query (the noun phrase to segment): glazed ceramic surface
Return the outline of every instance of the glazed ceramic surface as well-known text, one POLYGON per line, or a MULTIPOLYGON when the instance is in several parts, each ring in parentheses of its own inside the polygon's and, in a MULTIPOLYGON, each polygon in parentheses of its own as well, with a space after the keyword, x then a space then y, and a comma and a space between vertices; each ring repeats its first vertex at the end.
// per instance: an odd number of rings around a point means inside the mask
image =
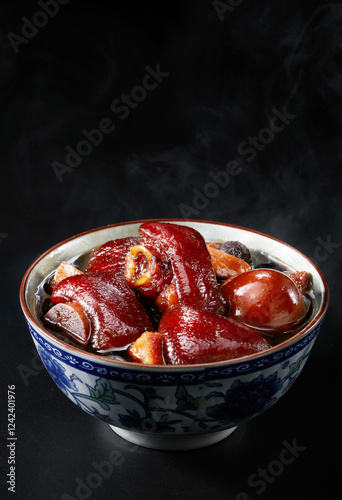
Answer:
POLYGON ((124 438, 144 446, 162 449, 188 449, 209 445, 228 436, 237 425, 258 415, 275 403, 291 386, 303 368, 319 331, 328 302, 328 291, 324 278, 314 264, 298 251, 279 241, 252 231, 227 225, 193 221, 176 221, 195 228, 209 241, 239 240, 252 250, 259 250, 275 256, 294 269, 309 271, 313 278, 313 308, 311 321, 300 332, 282 344, 262 353, 229 361, 199 365, 167 366, 149 366, 112 360, 90 354, 69 345, 57 339, 40 324, 37 303, 40 299, 36 292, 43 279, 57 267, 62 260, 70 260, 109 240, 138 234, 140 221, 95 230, 70 239, 47 252, 30 267, 23 280, 21 292, 22 307, 35 345, 46 368, 54 381, 69 399, 87 413, 107 423, 124 438))

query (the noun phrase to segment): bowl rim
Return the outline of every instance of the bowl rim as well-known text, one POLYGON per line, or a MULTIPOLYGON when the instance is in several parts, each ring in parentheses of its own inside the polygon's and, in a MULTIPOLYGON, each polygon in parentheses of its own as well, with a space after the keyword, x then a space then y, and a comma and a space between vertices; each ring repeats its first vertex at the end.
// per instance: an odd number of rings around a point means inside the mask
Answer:
POLYGON ((197 369, 203 369, 233 365, 269 355, 287 348, 306 336, 310 332, 322 321, 328 307, 330 294, 327 282, 320 268, 308 257, 296 248, 280 239, 254 229, 222 222, 197 219, 171 218, 159 218, 157 219, 141 219, 110 224, 87 230, 67 238, 51 247, 38 256, 32 263, 26 271, 21 282, 19 295, 21 307, 25 317, 43 336, 47 337, 49 341, 56 344, 60 347, 69 351, 75 355, 80 355, 99 363, 103 362, 107 365, 131 368, 137 368, 149 370, 155 370, 166 369, 167 371, 197 369), (148 365, 131 361, 124 361, 113 359, 86 351, 81 348, 75 347, 64 342, 56 337, 46 329, 32 314, 26 302, 26 287, 30 274, 42 259, 63 245, 67 244, 71 241, 95 232, 127 225, 142 224, 146 222, 164 222, 175 223, 179 222, 196 223, 215 225, 238 229, 262 236, 268 238, 293 250, 300 255, 314 267, 322 281, 324 287, 322 304, 314 317, 300 330, 292 336, 284 341, 266 350, 258 352, 253 354, 225 360, 206 363, 202 363, 171 365, 148 365))

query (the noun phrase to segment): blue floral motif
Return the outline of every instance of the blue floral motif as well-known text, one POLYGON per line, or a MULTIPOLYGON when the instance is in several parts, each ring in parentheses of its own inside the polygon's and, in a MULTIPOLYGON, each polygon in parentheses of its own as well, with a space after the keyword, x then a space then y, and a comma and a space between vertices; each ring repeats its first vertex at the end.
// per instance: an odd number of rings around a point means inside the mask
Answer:
POLYGON ((291 364, 290 365, 289 362, 287 366, 284 362, 283 369, 286 368, 289 364, 289 370, 284 379, 284 384, 286 380, 288 382, 286 390, 288 390, 293 384, 297 378, 299 374, 301 369, 303 368, 305 361, 308 357, 310 352, 311 346, 310 346, 305 349, 305 350, 297 360, 291 364))
POLYGON ((223 402, 207 408, 206 415, 212 419, 224 424, 237 423, 246 420, 252 416, 260 413, 276 401, 275 394, 282 389, 283 381, 277 377, 276 372, 266 378, 261 374, 255 379, 250 382, 243 382, 239 379, 234 381, 231 387, 225 394, 215 392, 208 395, 207 399, 218 396, 223 398, 223 402))
POLYGON ((108 415, 102 414, 96 409, 91 410, 93 411, 88 412, 88 413, 102 421, 109 424, 114 424, 114 423, 110 418, 108 415))
POLYGON ((48 355, 47 351, 37 346, 40 356, 47 370, 54 381, 60 388, 64 393, 68 394, 69 390, 78 391, 77 387, 74 380, 82 381, 74 374, 69 377, 65 374, 66 369, 54 358, 48 355))
POLYGON ((36 342, 41 344, 41 349, 45 348, 50 356, 59 360, 73 368, 76 366, 80 370, 93 375, 106 374, 107 380, 120 381, 142 381, 146 384, 157 386, 162 386, 174 384, 183 384, 185 381, 187 386, 194 385, 202 383, 204 379, 210 380, 227 379, 227 375, 230 377, 240 376, 242 372, 247 373, 259 372, 262 367, 267 364, 268 367, 277 366, 282 358, 282 362, 290 361, 294 352, 312 344, 319 331, 322 320, 305 338, 298 340, 290 349, 273 352, 269 354, 265 354, 262 359, 254 361, 233 364, 229 364, 229 372, 227 372, 227 366, 218 367, 213 369, 193 372, 176 370, 171 373, 163 373, 157 370, 148 374, 143 370, 139 371, 135 368, 131 370, 127 367, 122 368, 114 365, 112 370, 108 368, 109 373, 104 372, 106 370, 101 362, 97 363, 95 359, 91 363, 83 358, 64 350, 60 347, 56 350, 52 342, 48 341, 43 337, 28 323, 30 331, 36 342))
POLYGON ((246 363, 238 363, 227 366, 205 368, 197 372, 178 370, 145 372, 143 366, 141 369, 115 366, 111 369, 103 364, 89 361, 56 347, 43 339, 35 331, 31 331, 41 358, 53 380, 72 401, 89 414, 109 424, 148 434, 167 434, 200 432, 204 430, 214 431, 225 426, 232 426, 249 419, 265 410, 287 391, 299 374, 312 346, 312 341, 318 333, 318 329, 286 351, 277 353, 246 363), (268 369, 267 375, 262 374, 266 364, 268 369), (274 372, 270 374, 270 367, 275 365, 274 372), (81 377, 86 374, 84 380, 79 379, 75 372, 81 377), (232 377, 238 377, 233 381, 226 380, 232 377), (169 389, 160 390, 161 386, 169 389), (117 384, 118 380, 125 384, 117 384))
POLYGON ((119 414, 119 421, 124 427, 132 430, 141 431, 148 433, 174 432, 176 430, 170 425, 181 421, 180 420, 172 421, 168 421, 168 414, 162 416, 159 421, 157 421, 148 416, 140 417, 139 413, 134 410, 130 410, 127 415, 119 414))
MULTIPOLYGON (((142 399, 128 392, 124 392, 125 396, 129 398, 140 406, 143 411, 144 415, 140 416, 139 412, 135 410, 127 410, 127 414, 119 414, 119 421, 124 427, 129 429, 151 433, 174 432, 173 424, 181 422, 181 420, 169 420, 169 415, 166 408, 164 410, 163 406, 164 398, 157 395, 155 389, 151 388, 143 388, 130 384, 125 387, 126 391, 130 389, 135 391, 142 396, 142 399), (153 415, 154 412, 159 412, 163 412, 158 421, 153 415), (156 406, 151 403, 156 400, 162 403, 162 406, 156 406)), ((121 391, 114 391, 118 393, 121 391)))

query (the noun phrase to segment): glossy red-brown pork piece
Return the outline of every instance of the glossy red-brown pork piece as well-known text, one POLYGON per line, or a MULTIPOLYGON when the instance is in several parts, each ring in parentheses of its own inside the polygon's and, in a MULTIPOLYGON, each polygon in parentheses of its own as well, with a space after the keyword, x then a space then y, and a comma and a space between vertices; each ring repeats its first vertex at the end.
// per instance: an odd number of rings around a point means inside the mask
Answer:
POLYGON ((196 308, 176 305, 168 308, 161 318, 158 330, 163 336, 163 353, 166 363, 171 365, 206 363, 227 360, 264 351, 272 346, 256 331, 229 318, 196 308))
POLYGON ((76 302, 81 305, 90 321, 91 325, 91 335, 90 340, 94 350, 105 350, 122 348, 135 341, 146 330, 153 331, 153 327, 145 310, 133 292, 128 287, 123 277, 111 272, 99 272, 72 276, 65 279, 59 283, 53 291, 50 299, 52 304, 63 302, 76 302))
POLYGON ((91 253, 84 272, 93 272, 112 271, 117 273, 124 274, 125 270, 125 262, 127 254, 131 248, 139 244, 140 238, 138 237, 128 237, 110 241, 109 241, 97 248, 91 253))
POLYGON ((81 305, 75 302, 70 302, 66 303, 59 303, 50 308, 47 313, 43 318, 44 325, 63 333, 84 347, 87 346, 90 338, 91 330, 90 322, 81 305))
POLYGON ((173 272, 173 279, 176 286, 179 304, 197 307, 220 314, 226 314, 228 309, 228 304, 217 284, 216 277, 214 272, 210 255, 207 248, 205 240, 199 232, 192 228, 180 225, 170 223, 154 222, 147 222, 140 226, 139 231, 142 237, 140 244, 151 249, 154 245, 160 254, 160 247, 163 246, 163 251, 170 260, 173 272))

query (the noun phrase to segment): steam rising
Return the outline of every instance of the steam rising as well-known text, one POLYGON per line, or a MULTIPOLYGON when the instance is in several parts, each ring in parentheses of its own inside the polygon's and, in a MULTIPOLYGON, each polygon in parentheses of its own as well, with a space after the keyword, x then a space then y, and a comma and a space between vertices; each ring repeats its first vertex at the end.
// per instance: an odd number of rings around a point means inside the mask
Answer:
MULTIPOLYGON (((342 86, 342 6, 338 3, 244 0, 221 21, 210 2, 175 3, 172 13, 166 18, 161 6, 153 6, 153 19, 141 8, 129 12, 124 6, 114 13, 101 6, 97 11, 85 4, 82 8, 71 2, 15 56, 9 49, 6 34, 11 31, 21 32, 20 16, 33 14, 27 5, 16 16, 19 6, 13 7, 1 37, 1 46, 5 49, 0 71, 6 84, 1 118, 9 154, 4 160, 6 174, 15 186, 21 215, 28 218, 41 206, 51 242, 89 228, 130 219, 157 217, 182 217, 181 204, 194 208, 194 196, 212 180, 208 173, 223 171, 229 161, 238 160, 242 170, 200 209, 194 209, 193 218, 223 221, 253 228, 272 234, 300 247, 309 254, 313 251, 317 237, 316 222, 321 227, 339 211, 334 194, 342 187, 337 165, 341 158, 342 86), (171 76, 153 92, 122 122, 115 120, 116 129, 59 184, 51 167, 53 161, 64 161, 66 146, 74 147, 82 137, 82 130, 96 128, 103 117, 112 117, 110 103, 140 83, 146 66, 158 65, 171 76), (275 109, 281 112, 285 109, 296 117, 249 161, 239 150, 239 145, 269 126, 275 109)), ((328 229, 337 241, 342 241, 339 214, 328 229)), ((40 228, 33 228, 40 238, 40 228)))

